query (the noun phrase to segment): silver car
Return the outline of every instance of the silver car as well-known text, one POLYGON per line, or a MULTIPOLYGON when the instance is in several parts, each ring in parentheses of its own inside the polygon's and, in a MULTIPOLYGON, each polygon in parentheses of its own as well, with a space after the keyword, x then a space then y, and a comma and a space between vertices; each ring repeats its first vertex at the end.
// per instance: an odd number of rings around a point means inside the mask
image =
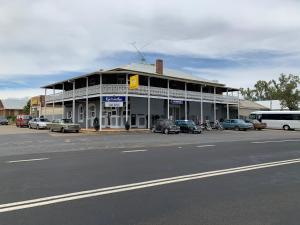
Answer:
POLYGON ((33 118, 35 119, 31 119, 28 124, 28 127, 31 129, 47 129, 48 127, 49 121, 45 118, 33 118))
POLYGON ((59 119, 57 120, 53 120, 48 126, 51 132, 56 131, 63 132, 61 133, 68 132, 74 132, 78 133, 80 129, 80 125, 78 124, 74 124, 71 119, 59 119))

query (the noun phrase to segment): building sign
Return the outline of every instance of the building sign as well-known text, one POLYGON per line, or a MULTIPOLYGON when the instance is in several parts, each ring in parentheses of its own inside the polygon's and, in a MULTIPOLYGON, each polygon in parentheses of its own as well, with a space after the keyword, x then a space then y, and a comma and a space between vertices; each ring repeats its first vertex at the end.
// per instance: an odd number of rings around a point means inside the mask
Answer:
POLYGON ((170 100, 170 104, 177 105, 182 105, 183 103, 183 101, 181 100, 170 100))
POLYGON ((139 85, 139 75, 133 75, 135 76, 131 76, 130 79, 130 84, 129 89, 131 90, 138 89, 139 85))
POLYGON ((125 96, 104 96, 103 99, 104 104, 105 102, 105 107, 123 107, 125 100, 125 96))

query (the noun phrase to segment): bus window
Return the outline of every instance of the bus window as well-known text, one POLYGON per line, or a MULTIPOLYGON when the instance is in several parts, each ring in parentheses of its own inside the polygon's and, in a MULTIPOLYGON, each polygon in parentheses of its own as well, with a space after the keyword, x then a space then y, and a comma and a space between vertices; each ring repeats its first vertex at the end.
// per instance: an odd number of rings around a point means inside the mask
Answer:
POLYGON ((249 117, 249 119, 253 120, 256 119, 256 114, 250 114, 249 117))

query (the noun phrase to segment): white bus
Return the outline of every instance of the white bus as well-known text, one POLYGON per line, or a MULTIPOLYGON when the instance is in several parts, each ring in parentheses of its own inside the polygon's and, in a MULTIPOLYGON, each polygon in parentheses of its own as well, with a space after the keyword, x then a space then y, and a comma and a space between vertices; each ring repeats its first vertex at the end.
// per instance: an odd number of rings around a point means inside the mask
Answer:
POLYGON ((253 120, 257 120, 259 121, 267 124, 267 128, 276 129, 282 129, 286 130, 295 129, 300 129, 300 111, 255 111, 250 114, 249 119, 253 120))

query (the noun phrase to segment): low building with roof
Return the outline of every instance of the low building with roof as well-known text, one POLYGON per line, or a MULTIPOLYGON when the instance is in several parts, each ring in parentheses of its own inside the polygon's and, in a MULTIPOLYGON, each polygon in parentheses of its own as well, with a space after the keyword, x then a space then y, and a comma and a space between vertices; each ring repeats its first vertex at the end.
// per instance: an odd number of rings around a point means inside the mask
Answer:
POLYGON ((224 84, 211 80, 203 79, 199 77, 179 71, 164 68, 162 60, 157 60, 155 64, 131 64, 103 71, 102 70, 43 86, 45 90, 45 106, 50 108, 61 107, 62 111, 61 118, 71 118, 73 122, 80 123, 82 127, 88 128, 93 127, 94 118, 100 118, 100 129, 105 128, 124 128, 127 121, 132 128, 151 128, 155 120, 159 118, 165 118, 174 120, 181 119, 190 119, 199 124, 206 120, 214 121, 231 117, 237 119, 239 111, 239 96, 232 93, 238 93, 239 89, 228 87, 224 84))
POLYGON ((246 100, 240 100, 240 118, 243 119, 248 119, 250 114, 255 111, 266 111, 270 110, 269 108, 263 105, 257 103, 257 102, 246 100))
POLYGON ((7 99, 0 99, 0 116, 3 117, 7 117, 16 116, 23 113, 24 106, 27 104, 28 100, 28 98, 17 99, 15 98, 9 98, 7 99))

